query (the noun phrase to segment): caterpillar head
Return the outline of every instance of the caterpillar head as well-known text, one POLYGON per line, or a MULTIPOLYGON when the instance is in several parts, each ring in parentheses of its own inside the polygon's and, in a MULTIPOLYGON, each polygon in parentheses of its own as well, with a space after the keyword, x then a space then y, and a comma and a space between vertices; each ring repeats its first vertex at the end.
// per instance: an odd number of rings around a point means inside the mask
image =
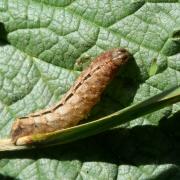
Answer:
POLYGON ((113 63, 119 66, 120 65, 121 65, 125 64, 128 60, 130 55, 128 51, 126 49, 120 48, 116 48, 118 49, 114 49, 112 53, 112 59, 113 63))

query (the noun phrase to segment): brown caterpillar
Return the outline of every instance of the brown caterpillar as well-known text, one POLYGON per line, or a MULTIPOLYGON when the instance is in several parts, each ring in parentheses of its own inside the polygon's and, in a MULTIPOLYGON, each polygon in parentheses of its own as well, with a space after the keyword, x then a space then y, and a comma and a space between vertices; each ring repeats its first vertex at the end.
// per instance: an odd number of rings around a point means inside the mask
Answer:
POLYGON ((126 49, 116 48, 118 49, 113 49, 102 54, 93 61, 87 69, 83 71, 72 87, 70 89, 56 105, 48 109, 42 110, 38 112, 30 114, 27 116, 18 118, 13 124, 11 132, 11 136, 13 143, 16 143, 17 139, 24 136, 35 134, 51 132, 57 130, 66 128, 71 127, 79 123, 80 120, 84 119, 87 114, 91 109, 98 101, 102 93, 107 85, 111 80, 114 76, 119 68, 125 64, 128 60, 129 54, 126 49))

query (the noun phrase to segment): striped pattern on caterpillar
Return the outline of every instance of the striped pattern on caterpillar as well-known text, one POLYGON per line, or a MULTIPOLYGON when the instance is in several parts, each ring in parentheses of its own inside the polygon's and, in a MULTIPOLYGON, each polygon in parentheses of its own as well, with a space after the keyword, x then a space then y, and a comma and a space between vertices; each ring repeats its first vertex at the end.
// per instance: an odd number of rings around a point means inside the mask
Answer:
POLYGON ((100 96, 106 87, 112 79, 120 67, 124 65, 128 61, 129 53, 124 49, 120 48, 116 48, 109 51, 107 51, 99 56, 92 62, 88 68, 84 70, 74 84, 70 89, 56 105, 48 109, 42 110, 35 113, 29 114, 28 116, 17 118, 12 127, 11 132, 11 136, 12 140, 16 145, 17 138, 25 136, 35 134, 45 133, 67 128, 77 125, 80 121, 84 119, 91 109, 98 101, 100 98, 100 96))

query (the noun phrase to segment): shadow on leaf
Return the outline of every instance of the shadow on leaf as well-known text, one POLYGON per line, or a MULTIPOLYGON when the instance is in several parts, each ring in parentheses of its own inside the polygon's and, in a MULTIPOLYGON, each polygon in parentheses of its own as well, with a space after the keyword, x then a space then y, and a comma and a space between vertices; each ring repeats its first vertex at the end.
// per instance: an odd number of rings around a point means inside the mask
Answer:
POLYGON ((8 176, 0 175, 0 179, 3 180, 14 180, 15 178, 8 176))
POLYGON ((180 158, 179 159, 176 157, 180 157, 180 128, 179 122, 180 112, 178 112, 172 117, 168 119, 162 119, 159 124, 159 126, 146 125, 144 126, 137 126, 133 128, 129 129, 119 129, 112 131, 106 135, 106 147, 111 147, 112 150, 120 160, 118 161, 123 163, 121 164, 145 165, 146 164, 167 164, 165 163, 180 164, 180 158))
POLYGON ((8 34, 6 30, 5 29, 4 24, 0 22, 0 46, 4 46, 3 45, 9 44, 7 40, 7 34, 8 34))

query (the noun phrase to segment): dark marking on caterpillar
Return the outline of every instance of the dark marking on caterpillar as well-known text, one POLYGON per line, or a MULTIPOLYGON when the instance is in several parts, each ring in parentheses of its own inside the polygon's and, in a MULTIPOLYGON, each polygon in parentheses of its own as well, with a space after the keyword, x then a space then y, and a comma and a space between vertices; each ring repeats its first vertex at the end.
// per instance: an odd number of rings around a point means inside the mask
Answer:
POLYGON ((80 121, 84 119, 91 109, 98 101, 102 93, 106 87, 112 79, 120 67, 123 67, 126 62, 127 62, 129 58, 129 54, 127 50, 121 48, 117 48, 106 52, 102 54, 92 61, 88 68, 84 70, 74 84, 70 89, 56 105, 48 109, 38 111, 38 112, 30 114, 28 116, 17 118, 12 127, 11 132, 11 137, 14 144, 21 137, 35 134, 46 133, 58 130, 63 129, 77 125, 80 121))

